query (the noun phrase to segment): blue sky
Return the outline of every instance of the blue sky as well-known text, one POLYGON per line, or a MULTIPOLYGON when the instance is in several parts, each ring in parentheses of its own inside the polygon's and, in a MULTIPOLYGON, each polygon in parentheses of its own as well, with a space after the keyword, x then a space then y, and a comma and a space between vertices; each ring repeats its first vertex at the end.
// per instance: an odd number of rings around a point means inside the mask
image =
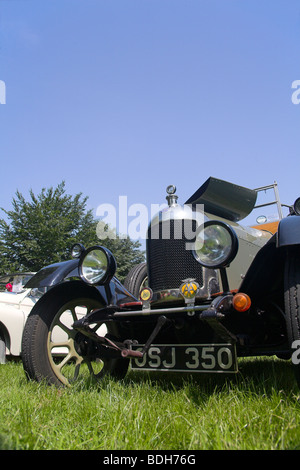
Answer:
POLYGON ((88 196, 88 208, 95 210, 100 204, 109 203, 117 206, 120 194, 128 196, 128 204, 141 203, 147 205, 165 202, 165 187, 171 183, 176 185, 180 203, 184 203, 208 177, 212 176, 253 188, 277 181, 282 202, 291 203, 300 195, 299 148, 300 105, 292 104, 292 83, 300 78, 300 0, 0 0, 0 79, 6 84, 6 104, 0 106, 1 207, 9 209, 17 188, 28 198, 30 187, 36 194, 44 187, 55 186, 65 179, 67 193, 88 196))

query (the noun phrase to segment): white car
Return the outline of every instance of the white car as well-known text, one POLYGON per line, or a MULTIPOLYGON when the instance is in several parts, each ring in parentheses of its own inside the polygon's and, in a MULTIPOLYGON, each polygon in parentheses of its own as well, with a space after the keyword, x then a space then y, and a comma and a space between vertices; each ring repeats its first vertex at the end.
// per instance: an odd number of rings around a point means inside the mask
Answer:
POLYGON ((46 288, 34 289, 26 288, 25 290, 24 286, 35 273, 18 273, 8 274, 0 277, 0 364, 6 363, 6 356, 19 357, 21 352, 21 343, 24 327, 28 316, 33 306, 46 290, 46 288))

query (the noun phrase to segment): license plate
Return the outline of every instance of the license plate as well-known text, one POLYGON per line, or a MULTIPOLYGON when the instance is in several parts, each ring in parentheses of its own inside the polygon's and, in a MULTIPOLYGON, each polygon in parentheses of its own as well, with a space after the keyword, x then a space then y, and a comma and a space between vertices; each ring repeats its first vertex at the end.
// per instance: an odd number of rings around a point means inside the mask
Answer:
MULTIPOLYGON (((189 372, 219 372, 234 373, 238 371, 237 364, 235 345, 231 344, 196 344, 192 345, 152 345, 142 358, 132 358, 131 363, 132 370, 157 370, 166 371, 189 372)), ((144 345, 134 345, 132 349, 141 351, 144 345)))

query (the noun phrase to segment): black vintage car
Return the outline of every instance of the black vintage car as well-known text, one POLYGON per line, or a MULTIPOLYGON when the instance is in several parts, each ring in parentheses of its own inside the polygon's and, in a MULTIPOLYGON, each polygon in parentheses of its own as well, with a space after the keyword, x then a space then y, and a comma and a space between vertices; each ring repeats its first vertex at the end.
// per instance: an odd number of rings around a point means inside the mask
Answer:
POLYGON ((297 349, 300 345, 300 222, 299 199, 289 209, 289 216, 283 217, 276 184, 252 190, 210 177, 182 206, 178 204, 174 186, 167 187, 167 208, 156 215, 149 225, 146 248, 147 262, 134 267, 128 275, 123 286, 115 276, 116 262, 112 253, 103 246, 95 246, 85 249, 80 243, 72 247, 72 260, 45 267, 29 281, 27 287, 51 287, 32 309, 25 326, 22 343, 22 358, 26 374, 31 379, 57 385, 68 385, 78 378, 86 365, 88 373, 100 378, 108 373, 117 378, 124 378, 129 367, 136 370, 173 371, 196 373, 237 373, 239 357, 276 355, 293 361, 297 380, 300 385, 300 371, 297 349), (239 223, 256 207, 258 191, 273 187, 280 217, 277 223, 246 227, 239 223))

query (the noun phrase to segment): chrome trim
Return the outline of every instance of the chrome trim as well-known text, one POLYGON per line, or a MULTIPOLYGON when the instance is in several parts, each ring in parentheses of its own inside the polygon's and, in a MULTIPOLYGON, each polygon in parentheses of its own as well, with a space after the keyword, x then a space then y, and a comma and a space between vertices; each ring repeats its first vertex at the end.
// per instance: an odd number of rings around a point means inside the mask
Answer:
MULTIPOLYGON (((210 300, 212 295, 220 291, 221 289, 217 273, 217 271, 212 269, 203 269, 203 286, 199 288, 198 292, 195 298, 203 301, 203 299, 210 300)), ((178 299, 184 300, 184 299, 180 292, 180 288, 172 288, 153 292, 153 297, 151 303, 155 305, 160 303, 163 304, 166 302, 178 301, 178 299)), ((184 280, 181 281, 184 282, 184 280)))
MULTIPOLYGON (((184 300, 184 299, 180 292, 180 289, 171 289, 167 290, 163 290, 159 291, 153 293, 152 303, 161 302, 165 303, 166 302, 171 302, 179 299, 184 300)), ((199 299, 208 298, 207 286, 201 288, 200 287, 195 299, 199 299)), ((217 292, 221 289, 216 289, 216 293, 217 292)))
POLYGON ((207 310, 210 304, 205 304, 201 305, 191 305, 183 307, 164 308, 158 309, 150 309, 146 308, 146 309, 122 312, 115 312, 112 317, 117 317, 138 316, 143 316, 163 314, 180 313, 187 313, 192 311, 197 312, 197 311, 201 312, 202 311, 207 310))

